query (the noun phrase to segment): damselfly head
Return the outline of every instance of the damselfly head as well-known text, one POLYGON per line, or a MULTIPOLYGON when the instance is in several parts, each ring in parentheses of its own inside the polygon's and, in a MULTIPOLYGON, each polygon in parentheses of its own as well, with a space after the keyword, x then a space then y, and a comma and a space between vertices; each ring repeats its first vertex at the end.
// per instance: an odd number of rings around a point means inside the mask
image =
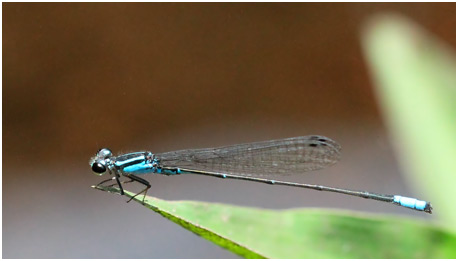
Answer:
POLYGON ((105 148, 98 150, 98 151, 93 159, 92 157, 90 164, 92 169, 94 173, 95 174, 100 176, 106 173, 107 169, 107 159, 108 161, 111 156, 112 158, 112 153, 110 149, 106 148, 105 148))

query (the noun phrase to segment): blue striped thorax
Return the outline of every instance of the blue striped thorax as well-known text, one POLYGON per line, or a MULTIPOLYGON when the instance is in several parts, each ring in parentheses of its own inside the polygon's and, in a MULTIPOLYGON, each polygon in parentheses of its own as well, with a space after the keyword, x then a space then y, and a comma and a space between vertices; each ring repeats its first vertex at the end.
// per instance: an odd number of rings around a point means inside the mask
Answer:
POLYGON ((113 162, 115 168, 126 174, 137 174, 135 175, 150 173, 157 173, 158 165, 158 161, 155 157, 151 152, 135 152, 133 153, 125 154, 115 158, 113 162))

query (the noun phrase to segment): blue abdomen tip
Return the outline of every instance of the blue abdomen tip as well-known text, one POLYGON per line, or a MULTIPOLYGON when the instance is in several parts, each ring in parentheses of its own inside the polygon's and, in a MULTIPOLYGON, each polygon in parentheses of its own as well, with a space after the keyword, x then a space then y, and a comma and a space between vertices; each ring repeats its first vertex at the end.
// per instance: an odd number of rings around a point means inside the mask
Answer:
POLYGON ((425 201, 419 200, 414 198, 410 198, 396 195, 393 201, 398 204, 405 207, 423 211, 425 211, 426 207, 429 204, 425 201))

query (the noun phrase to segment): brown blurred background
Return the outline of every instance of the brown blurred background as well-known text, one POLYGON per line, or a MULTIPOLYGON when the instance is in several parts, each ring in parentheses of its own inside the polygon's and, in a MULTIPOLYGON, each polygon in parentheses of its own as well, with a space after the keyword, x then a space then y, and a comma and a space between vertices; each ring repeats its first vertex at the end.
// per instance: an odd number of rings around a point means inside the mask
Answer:
MULTIPOLYGON (((232 258, 237 257, 135 203, 125 204, 125 198, 90 189, 102 179, 93 175, 88 164, 89 159, 100 147, 109 147, 115 152, 146 150, 158 152, 188 148, 208 147, 313 134, 325 135, 338 141, 343 147, 341 162, 330 168, 301 176, 292 176, 288 180, 423 198, 422 192, 412 187, 404 180, 379 113, 371 82, 361 49, 360 32, 369 16, 382 12, 395 12, 414 20, 450 45, 455 46, 455 3, 384 3, 374 4, 288 3, 167 3, 3 3, 3 258, 232 258)), ((339 208, 381 213, 394 213, 433 220, 434 216, 368 200, 299 189, 184 175, 177 177, 147 177, 152 184, 149 195, 171 200, 188 199, 276 209, 303 207, 339 208)))

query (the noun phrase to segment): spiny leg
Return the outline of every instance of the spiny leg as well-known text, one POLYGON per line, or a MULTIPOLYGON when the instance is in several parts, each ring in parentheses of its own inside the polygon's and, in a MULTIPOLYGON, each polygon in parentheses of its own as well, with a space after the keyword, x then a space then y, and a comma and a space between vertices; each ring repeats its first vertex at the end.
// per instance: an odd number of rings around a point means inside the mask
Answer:
MULTIPOLYGON (((132 180, 125 181, 121 181, 121 184, 125 184, 133 182, 135 180, 130 179, 132 180)), ((112 187, 118 184, 116 183, 114 183, 108 186, 106 187, 112 187)), ((115 179, 114 177, 113 179, 115 179)))
MULTIPOLYGON (((105 183, 114 179, 116 179, 116 181, 120 190, 120 194, 123 195, 124 195, 124 191, 120 181, 119 179, 120 175, 115 171, 114 172, 114 177, 104 180, 96 185, 96 186, 100 186, 100 185, 105 183)), ((109 167, 108 169, 108 173, 109 171, 110 175, 113 174, 113 173, 109 167)), ((116 184, 112 184, 107 187, 111 187, 115 185, 116 184)))
POLYGON ((129 175, 124 175, 129 178, 133 181, 136 181, 146 186, 147 187, 135 195, 130 198, 127 202, 127 203, 131 201, 133 199, 140 194, 144 193, 144 196, 142 202, 144 205, 144 200, 146 196, 147 191, 151 188, 151 186, 149 182, 137 176, 128 174, 129 175))
POLYGON ((117 182, 106 186, 104 187, 110 188, 116 185, 118 185, 120 189, 120 194, 123 195, 124 195, 124 192, 122 188, 121 183, 128 183, 133 181, 123 182, 120 183, 117 177, 113 177, 105 180, 104 180, 96 185, 96 187, 98 187, 103 184, 105 183, 116 179, 117 182))
MULTIPOLYGON (((109 181, 113 181, 111 180, 115 179, 115 177, 114 177, 104 180, 96 185, 97 187, 109 181)), ((107 187, 109 187, 113 186, 111 185, 109 186, 107 187)))
POLYGON ((124 191, 120 181, 119 179, 119 175, 116 174, 116 179, 118 186, 119 187, 121 192, 119 193, 122 195, 124 195, 124 191))

